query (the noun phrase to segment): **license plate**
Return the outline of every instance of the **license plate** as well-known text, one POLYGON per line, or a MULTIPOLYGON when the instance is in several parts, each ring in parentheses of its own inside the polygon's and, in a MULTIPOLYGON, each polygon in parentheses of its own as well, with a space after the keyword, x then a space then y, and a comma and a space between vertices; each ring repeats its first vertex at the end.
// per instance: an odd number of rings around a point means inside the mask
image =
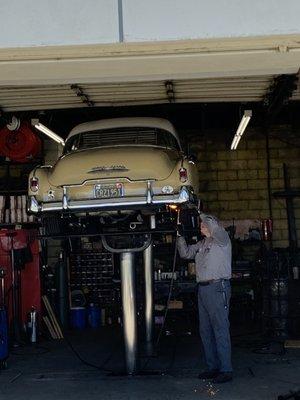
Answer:
POLYGON ((95 198, 114 198, 123 197, 124 195, 123 184, 119 183, 113 185, 99 184, 98 184, 94 186, 94 194, 95 198))

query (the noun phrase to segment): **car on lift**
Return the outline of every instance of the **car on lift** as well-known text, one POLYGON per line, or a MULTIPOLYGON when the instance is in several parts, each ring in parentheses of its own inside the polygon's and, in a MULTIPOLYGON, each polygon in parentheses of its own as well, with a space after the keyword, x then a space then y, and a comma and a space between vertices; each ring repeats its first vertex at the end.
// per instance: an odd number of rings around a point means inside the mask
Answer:
POLYGON ((54 166, 41 166, 36 168, 30 173, 28 193, 29 197, 28 208, 30 213, 46 215, 95 215, 109 215, 132 212, 143 214, 148 214, 162 207, 179 205, 187 207, 197 204, 197 195, 199 187, 197 168, 193 159, 188 157, 184 152, 178 135, 174 127, 169 121, 159 118, 115 118, 83 123, 72 129, 66 140, 62 156, 57 161, 54 166))

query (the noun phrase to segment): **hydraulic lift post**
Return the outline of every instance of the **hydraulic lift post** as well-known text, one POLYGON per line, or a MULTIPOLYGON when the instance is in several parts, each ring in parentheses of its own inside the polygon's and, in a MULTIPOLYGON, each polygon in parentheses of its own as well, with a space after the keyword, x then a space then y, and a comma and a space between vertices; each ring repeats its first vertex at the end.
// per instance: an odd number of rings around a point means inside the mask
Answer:
MULTIPOLYGON (((148 356, 153 355, 154 348, 153 344, 154 330, 154 280, 153 257, 153 244, 151 239, 150 245, 144 250, 143 254, 144 270, 145 292, 145 320, 146 352, 148 356)), ((156 222, 155 215, 150 215, 150 229, 152 230, 156 228, 156 222)))
MULTIPOLYGON (((156 226, 156 220, 155 215, 150 215, 150 231, 143 235, 143 244, 137 247, 116 248, 109 244, 105 234, 100 234, 103 246, 108 251, 112 253, 120 254, 121 291, 123 312, 123 326, 126 366, 126 371, 128 375, 135 375, 138 371, 138 339, 137 318, 135 270, 135 253, 139 252, 143 252, 144 273, 145 285, 145 317, 146 339, 146 351, 148 355, 153 355, 154 319, 154 298, 153 294, 154 290, 153 251, 152 236, 150 232, 155 230, 156 226)), ((129 236, 136 234, 130 231, 129 236)), ((141 232, 136 232, 137 235, 141 235, 141 232)))
POLYGON ((130 375, 136 374, 138 368, 137 363, 138 358, 137 355, 138 351, 137 346, 138 346, 137 329, 136 304, 135 275, 134 254, 135 253, 127 251, 120 254, 121 278, 122 306, 123 304, 123 324, 125 348, 126 365, 127 373, 130 375))
POLYGON ((153 347, 154 325, 154 314, 153 309, 154 311, 153 292, 153 283, 154 279, 153 272, 153 247, 152 243, 143 251, 144 266, 145 293, 145 318, 146 350, 147 356, 151 356, 153 353, 153 347))

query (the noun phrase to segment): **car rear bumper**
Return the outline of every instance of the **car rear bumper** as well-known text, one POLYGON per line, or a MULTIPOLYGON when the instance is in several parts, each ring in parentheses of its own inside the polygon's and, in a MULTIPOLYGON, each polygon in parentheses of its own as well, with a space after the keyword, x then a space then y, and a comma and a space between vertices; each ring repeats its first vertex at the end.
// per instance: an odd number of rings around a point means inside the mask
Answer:
POLYGON ((28 211, 35 214, 43 212, 63 211, 71 211, 75 212, 84 211, 89 211, 105 209, 112 209, 151 206, 155 206, 173 204, 182 204, 192 202, 195 198, 194 194, 187 187, 183 186, 178 194, 166 195, 154 195, 149 191, 146 196, 136 197, 126 197, 106 199, 71 200, 64 195, 61 202, 38 202, 35 196, 30 196, 29 198, 28 211))

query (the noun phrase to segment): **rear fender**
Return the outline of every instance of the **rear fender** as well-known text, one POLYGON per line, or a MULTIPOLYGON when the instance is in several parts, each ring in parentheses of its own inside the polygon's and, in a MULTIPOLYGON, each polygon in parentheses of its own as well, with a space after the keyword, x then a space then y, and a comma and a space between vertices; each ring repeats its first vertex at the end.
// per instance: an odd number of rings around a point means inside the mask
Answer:
POLYGON ((199 189, 198 174, 196 165, 192 162, 187 159, 188 158, 184 158, 178 161, 169 177, 162 180, 157 181, 153 182, 153 188, 156 193, 161 192, 161 188, 166 185, 172 186, 174 189, 174 193, 179 193, 181 186, 185 186, 193 188, 194 194, 198 194, 199 189), (187 179, 184 183, 180 181, 179 172, 181 168, 185 168, 187 171, 187 179))
POLYGON ((49 179, 49 175, 51 172, 52 166, 40 166, 42 167, 37 167, 29 174, 28 187, 28 196, 35 196, 38 201, 54 201, 62 198, 63 193, 62 188, 56 187, 50 184, 49 179), (38 191, 32 191, 30 187, 30 183, 32 178, 38 179, 38 191))

